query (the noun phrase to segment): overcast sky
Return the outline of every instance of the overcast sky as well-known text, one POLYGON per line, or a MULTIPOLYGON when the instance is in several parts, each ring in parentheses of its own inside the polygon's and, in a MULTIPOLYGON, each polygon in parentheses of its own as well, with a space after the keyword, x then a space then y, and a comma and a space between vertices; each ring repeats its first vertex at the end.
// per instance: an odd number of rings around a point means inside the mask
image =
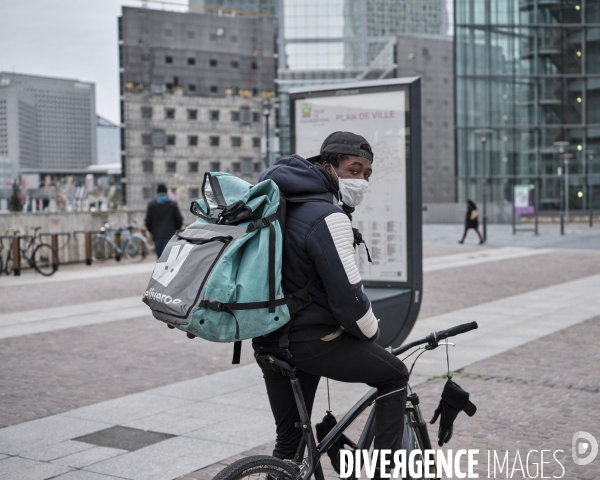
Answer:
MULTIPOLYGON (((122 6, 141 7, 141 1, 131 0, 0 0, 0 71, 68 78, 96 83, 96 109, 98 114, 115 123, 119 123, 119 87, 117 21, 122 6)), ((156 4, 148 4, 153 8, 162 8, 156 4)), ((171 0, 186 4, 187 0, 171 0)), ((169 5, 168 10, 174 10, 178 8, 169 5)))

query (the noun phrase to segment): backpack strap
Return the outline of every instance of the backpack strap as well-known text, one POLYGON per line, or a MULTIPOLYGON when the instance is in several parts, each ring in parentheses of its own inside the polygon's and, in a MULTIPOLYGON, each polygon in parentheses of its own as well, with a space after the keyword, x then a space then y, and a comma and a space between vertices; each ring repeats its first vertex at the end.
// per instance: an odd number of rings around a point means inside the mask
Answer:
POLYGON ((286 196, 285 199, 286 201, 294 203, 317 202, 323 202, 334 203, 334 195, 328 191, 324 193, 317 193, 304 195, 286 196))

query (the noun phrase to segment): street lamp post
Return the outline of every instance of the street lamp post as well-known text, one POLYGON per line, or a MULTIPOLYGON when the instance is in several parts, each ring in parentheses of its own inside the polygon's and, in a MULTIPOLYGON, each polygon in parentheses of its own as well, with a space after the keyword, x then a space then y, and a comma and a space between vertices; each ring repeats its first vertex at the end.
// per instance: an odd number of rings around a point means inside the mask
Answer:
POLYGON ((589 216, 589 227, 593 227, 593 194, 592 190, 593 186, 591 180, 593 172, 593 163, 595 151, 593 150, 587 150, 588 157, 587 168, 588 172, 587 179, 588 204, 589 216))
POLYGON ((269 119, 271 112, 272 107, 269 101, 263 103, 263 116, 265 117, 266 131, 266 139, 265 143, 266 151, 266 156, 265 163, 267 169, 270 165, 270 149, 269 140, 270 134, 269 123, 269 119))
POLYGON ((570 143, 566 141, 557 141, 553 143, 558 149, 560 157, 560 164, 558 168, 558 174, 561 180, 560 185, 561 190, 560 193, 560 229, 561 235, 564 235, 565 211, 565 180, 564 176, 565 158, 565 149, 570 143))
POLYGON ((494 131, 490 129, 478 129, 473 132, 478 135, 481 135, 480 139, 482 148, 482 186, 483 208, 483 215, 482 219, 483 229, 483 238, 486 243, 487 241, 487 199, 488 177, 487 171, 486 150, 486 143, 489 135, 494 131))

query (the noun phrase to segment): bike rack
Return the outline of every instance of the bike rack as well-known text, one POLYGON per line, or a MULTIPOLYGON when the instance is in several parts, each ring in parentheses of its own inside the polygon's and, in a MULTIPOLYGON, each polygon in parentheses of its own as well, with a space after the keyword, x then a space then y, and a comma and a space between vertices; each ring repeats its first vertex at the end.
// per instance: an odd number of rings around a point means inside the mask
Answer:
POLYGON ((73 234, 74 239, 77 240, 77 234, 85 234, 85 262, 87 266, 92 266, 92 234, 101 233, 103 232, 100 230, 80 230, 78 231, 74 231, 73 234))
POLYGON ((50 236, 50 243, 54 251, 53 254, 53 267, 57 269, 60 262, 58 254, 59 249, 58 244, 58 236, 66 236, 67 240, 61 247, 61 249, 66 247, 70 243, 71 234, 67 232, 63 232, 61 233, 39 233, 38 236, 40 239, 45 236, 50 236))
POLYGON ((21 272, 21 259, 20 240, 23 238, 31 238, 31 235, 7 235, 0 237, 3 238, 12 239, 11 251, 12 255, 11 259, 13 263, 13 276, 20 276, 21 272))

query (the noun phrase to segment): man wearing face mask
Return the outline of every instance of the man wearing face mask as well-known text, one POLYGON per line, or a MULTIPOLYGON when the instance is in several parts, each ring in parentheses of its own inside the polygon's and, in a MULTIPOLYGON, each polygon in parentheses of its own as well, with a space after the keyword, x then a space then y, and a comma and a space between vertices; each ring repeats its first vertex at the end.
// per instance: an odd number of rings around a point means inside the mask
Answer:
MULTIPOLYGON (((296 367, 306 402, 310 414, 320 377, 325 377, 344 382, 363 383, 378 389, 375 442, 374 448, 395 450, 401 448, 408 371, 402 361, 374 342, 379 332, 378 323, 364 290, 354 255, 357 239, 351 224, 351 215, 363 199, 373 167, 373 152, 366 139, 350 132, 335 132, 328 136, 321 146, 320 155, 306 159, 295 155, 280 160, 261 174, 260 180, 273 179, 287 200, 287 215, 283 246, 282 286, 286 292, 294 292, 305 287, 313 279, 317 280, 309 291, 313 303, 296 313, 289 328, 291 361, 296 367)), ((289 379, 274 371, 264 370, 264 376, 270 403, 276 421, 277 439, 273 455, 283 459, 293 459, 302 434, 295 424, 299 419, 289 379)), ((278 331, 268 336, 253 339, 255 352, 268 351, 277 352, 278 331)))

